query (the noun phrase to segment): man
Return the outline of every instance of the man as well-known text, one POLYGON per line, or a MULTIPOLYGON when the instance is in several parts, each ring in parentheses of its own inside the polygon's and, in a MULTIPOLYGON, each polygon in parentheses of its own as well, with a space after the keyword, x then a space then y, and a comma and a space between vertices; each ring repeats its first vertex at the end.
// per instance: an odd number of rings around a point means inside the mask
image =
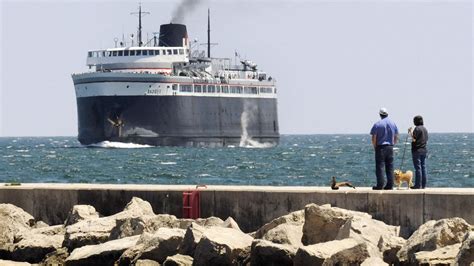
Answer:
POLYGON ((380 190, 382 189, 389 190, 393 189, 393 146, 398 142, 398 129, 395 123, 388 118, 388 113, 386 108, 380 108, 379 114, 381 119, 373 125, 370 133, 372 136, 372 142, 375 152, 376 173, 377 181, 376 186, 373 186, 373 190, 380 190), (384 187, 384 168, 386 175, 387 182, 384 187))
POLYGON ((425 160, 427 155, 428 132, 424 125, 422 116, 418 116, 420 115, 414 117, 413 121, 416 128, 409 128, 408 132, 412 138, 411 146, 413 163, 415 170, 415 185, 411 189, 418 189, 426 187, 427 177, 427 173, 425 164, 425 160))

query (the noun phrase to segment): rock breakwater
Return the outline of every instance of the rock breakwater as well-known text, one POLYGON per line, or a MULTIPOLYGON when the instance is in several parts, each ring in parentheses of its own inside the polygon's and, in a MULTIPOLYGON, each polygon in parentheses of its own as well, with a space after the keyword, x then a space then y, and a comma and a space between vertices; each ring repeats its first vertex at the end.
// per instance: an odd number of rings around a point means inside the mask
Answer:
POLYGON ((195 219, 180 219, 172 215, 154 213, 149 203, 135 196, 121 212, 105 217, 96 212, 93 206, 77 205, 72 208, 63 225, 49 225, 36 220, 29 214, 12 204, 0 204, 0 264, 23 265, 33 264, 46 265, 234 265, 388 265, 448 264, 469 265, 474 262, 474 228, 464 220, 456 217, 426 222, 407 239, 400 236, 400 228, 374 219, 369 214, 323 205, 309 204, 305 208, 274 219, 254 232, 248 233, 242 232, 237 222, 230 217, 225 220, 215 217, 195 219))

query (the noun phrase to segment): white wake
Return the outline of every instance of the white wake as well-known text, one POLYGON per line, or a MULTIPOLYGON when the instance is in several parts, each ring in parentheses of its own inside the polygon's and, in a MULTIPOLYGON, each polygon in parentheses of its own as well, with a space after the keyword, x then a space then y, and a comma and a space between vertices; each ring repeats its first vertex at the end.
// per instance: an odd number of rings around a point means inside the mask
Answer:
POLYGON ((246 138, 248 139, 241 139, 240 145, 238 146, 245 148, 270 148, 275 146, 275 144, 266 142, 262 143, 258 141, 254 140, 250 138, 246 138))
POLYGON ((148 148, 153 147, 155 146, 147 145, 132 143, 115 142, 107 141, 103 141, 101 142, 93 144, 87 145, 86 146, 86 147, 101 148, 109 148, 124 149, 143 148, 148 148))

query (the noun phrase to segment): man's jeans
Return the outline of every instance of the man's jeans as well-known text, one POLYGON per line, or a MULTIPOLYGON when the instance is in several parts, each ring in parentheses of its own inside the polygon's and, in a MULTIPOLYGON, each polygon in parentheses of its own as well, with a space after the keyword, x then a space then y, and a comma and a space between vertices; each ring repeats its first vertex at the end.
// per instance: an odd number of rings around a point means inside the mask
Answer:
POLYGON ((387 188, 393 188, 393 173, 394 169, 393 162, 393 146, 389 145, 379 145, 381 146, 376 146, 375 150, 375 154, 376 170, 377 183, 376 187, 380 188, 384 187, 384 174, 383 172, 385 167, 385 171, 387 178, 387 183, 385 186, 387 188))
POLYGON ((415 169, 415 185, 413 185, 417 188, 425 188, 427 180, 427 174, 425 162, 426 156, 426 152, 422 152, 414 151, 412 153, 413 164, 415 169))

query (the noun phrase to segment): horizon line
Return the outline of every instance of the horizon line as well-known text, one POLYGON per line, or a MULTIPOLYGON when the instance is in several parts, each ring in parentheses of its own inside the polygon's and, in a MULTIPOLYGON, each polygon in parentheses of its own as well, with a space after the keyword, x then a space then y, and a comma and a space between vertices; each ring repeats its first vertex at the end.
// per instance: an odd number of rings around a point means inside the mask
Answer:
MULTIPOLYGON (((371 135, 368 133, 281 133, 280 136, 300 136, 319 135, 371 135)), ((49 135, 35 135, 37 136, 31 135, 7 135, 5 136, 0 136, 0 138, 7 138, 24 137, 26 138, 31 137, 35 138, 42 137, 77 137, 77 135, 55 135, 57 136, 49 135)), ((429 134, 474 134, 474 132, 429 132, 429 134)), ((399 135, 405 135, 408 133, 402 133, 399 135)))

